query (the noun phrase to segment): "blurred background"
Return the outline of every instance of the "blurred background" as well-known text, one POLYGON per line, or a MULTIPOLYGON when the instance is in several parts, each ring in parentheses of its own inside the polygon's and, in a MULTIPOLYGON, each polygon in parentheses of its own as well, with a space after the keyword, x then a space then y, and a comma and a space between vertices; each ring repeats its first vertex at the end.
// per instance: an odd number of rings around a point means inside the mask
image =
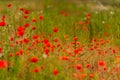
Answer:
POLYGON ((91 3, 92 2, 93 3, 106 5, 115 6, 119 6, 120 4, 120 0, 4 0, 0 0, 0 2, 4 2, 5 1, 5 2, 14 1, 18 1, 22 2, 27 1, 27 2, 31 1, 34 2, 38 1, 39 2, 43 1, 46 2, 53 1, 57 1, 61 2, 62 1, 73 2, 78 3, 82 2, 87 3, 91 3))

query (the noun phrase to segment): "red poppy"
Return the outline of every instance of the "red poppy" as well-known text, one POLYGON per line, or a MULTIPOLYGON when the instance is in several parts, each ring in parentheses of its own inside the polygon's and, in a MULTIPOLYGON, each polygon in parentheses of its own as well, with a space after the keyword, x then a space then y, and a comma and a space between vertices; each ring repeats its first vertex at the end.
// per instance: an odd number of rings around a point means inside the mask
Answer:
POLYGON ((24 31, 18 31, 17 35, 18 33, 18 36, 23 36, 24 35, 24 31))
POLYGON ((50 51, 49 49, 45 49, 44 51, 46 55, 47 54, 48 55, 50 51))
POLYGON ((41 65, 41 69, 44 69, 46 67, 42 66, 41 65))
POLYGON ((35 68, 33 71, 36 73, 37 73, 41 70, 39 68, 35 68))
POLYGON ((4 60, 0 60, 0 69, 3 69, 7 67, 7 62, 4 60))
POLYGON ((33 17, 32 22, 35 22, 38 21, 34 18, 33 17))
POLYGON ((20 25, 17 29, 17 31, 21 31, 26 29, 25 28, 21 26, 20 25))
POLYGON ((24 34, 24 32, 25 28, 21 26, 17 28, 17 32, 18 30, 17 35, 19 36, 23 36, 24 34))
POLYGON ((105 62, 103 61, 99 61, 98 64, 100 66, 104 66, 105 64, 105 62))
POLYGON ((20 55, 24 54, 23 53, 23 50, 21 48, 19 51, 20 55))
POLYGON ((25 15, 24 18, 25 19, 27 19, 29 17, 25 15))
POLYGON ((58 75, 58 73, 59 73, 57 69, 54 69, 53 72, 54 75, 58 75))
POLYGON ((86 66, 86 68, 90 68, 88 67, 92 66, 88 63, 86 66))
POLYGON ((114 49, 112 50, 113 54, 117 53, 117 50, 114 49))
POLYGON ((14 38, 12 37, 11 36, 10 41, 14 41, 14 38))
POLYGON ((87 20, 88 19, 92 16, 91 15, 89 12, 86 16, 87 20))
POLYGON ((36 27, 34 26, 33 25, 32 30, 36 30, 36 27))
POLYGON ((82 26, 86 25, 85 24, 85 22, 82 22, 82 21, 78 23, 82 26))
POLYGON ((5 15, 3 15, 1 19, 3 21, 5 21, 5 15))
POLYGON ((13 5, 10 3, 6 5, 8 6, 6 7, 11 7, 13 5))
POLYGON ((74 40, 77 41, 79 39, 76 37, 74 37, 74 40))
POLYGON ((54 42, 58 42, 58 39, 54 39, 54 42))
POLYGON ((76 48, 74 51, 75 54, 78 54, 79 52, 78 48, 77 50, 76 48))
POLYGON ((91 78, 93 78, 95 76, 92 72, 89 76, 91 78))
POLYGON ((30 26, 30 25, 31 24, 27 23, 23 26, 26 28, 30 26))
POLYGON ((29 45, 27 49, 30 50, 31 50, 31 47, 29 45))
POLYGON ((24 8, 20 8, 20 11, 24 11, 24 8))
POLYGON ((61 9, 60 14, 64 14, 66 12, 62 10, 61 9))
POLYGON ((64 16, 65 16, 69 15, 64 11, 62 11, 64 10, 60 11, 60 14, 64 16))
POLYGON ((23 40, 19 40, 19 43, 22 44, 23 42, 23 40))
POLYGON ((44 39, 42 42, 45 44, 46 44, 50 41, 48 39, 44 39))
POLYGON ((43 16, 41 14, 39 17, 40 22, 42 19, 43 21, 43 16))
POLYGON ((30 40, 28 38, 24 38, 24 41, 25 43, 29 43, 30 40))
POLYGON ((0 26, 6 26, 6 22, 2 21, 0 22, 0 26))
POLYGON ((54 28, 53 31, 57 33, 58 32, 58 28, 54 28))
POLYGON ((2 49, 3 50, 0 46, 0 53, 2 53, 2 49))
POLYGON ((32 38, 34 39, 38 39, 40 37, 37 35, 33 35, 32 38))
POLYGON ((82 69, 82 65, 81 64, 77 64, 76 67, 79 71, 80 70, 82 69))
POLYGON ((46 47, 50 47, 51 45, 49 41, 47 44, 45 44, 46 47))
POLYGON ((29 10, 25 10, 24 13, 25 14, 29 14, 29 10))
POLYGON ((61 59, 64 60, 70 60, 70 58, 66 56, 62 56, 61 59))
POLYGON ((38 58, 36 57, 31 57, 30 62, 34 63, 38 62, 38 58))
POLYGON ((13 53, 10 53, 9 56, 12 57, 13 57, 13 53))

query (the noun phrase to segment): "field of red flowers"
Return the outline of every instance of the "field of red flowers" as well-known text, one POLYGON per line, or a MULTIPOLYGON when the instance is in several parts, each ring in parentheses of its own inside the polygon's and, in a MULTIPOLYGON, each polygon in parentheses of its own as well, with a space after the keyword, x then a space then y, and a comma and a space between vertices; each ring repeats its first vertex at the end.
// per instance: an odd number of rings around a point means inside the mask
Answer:
POLYGON ((80 1, 76 2, 71 0, 72 1, 62 0, 64 1, 56 0, 44 0, 38 1, 40 0, 30 1, 32 0, 23 1, 15 0, 7 1, 2 0, 4 1, 0 1, 0 80, 120 80, 120 19, 120 9, 116 6, 104 6, 101 4, 98 5, 96 2, 90 2, 88 3, 80 1))

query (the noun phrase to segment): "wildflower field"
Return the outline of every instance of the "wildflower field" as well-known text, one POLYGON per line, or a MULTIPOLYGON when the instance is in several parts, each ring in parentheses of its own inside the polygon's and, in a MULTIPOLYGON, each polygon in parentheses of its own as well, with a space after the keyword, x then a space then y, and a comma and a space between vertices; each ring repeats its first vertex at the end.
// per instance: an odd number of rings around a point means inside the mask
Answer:
POLYGON ((110 3, 104 2, 104 3, 97 0, 91 1, 93 0, 34 0, 0 0, 0 80, 120 80, 120 0, 115 0, 110 3))

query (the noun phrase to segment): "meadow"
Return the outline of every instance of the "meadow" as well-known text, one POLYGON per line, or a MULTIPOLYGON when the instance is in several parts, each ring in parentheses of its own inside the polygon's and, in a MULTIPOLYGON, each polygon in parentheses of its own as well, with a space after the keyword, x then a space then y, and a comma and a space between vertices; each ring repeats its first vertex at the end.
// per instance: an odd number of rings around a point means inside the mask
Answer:
POLYGON ((90 1, 87 2, 83 0, 33 0, 35 1, 29 0, 22 1, 18 0, 1 0, 0 3, 0 80, 120 80, 120 5, 118 4, 119 0, 115 0, 109 4, 104 5, 100 2, 90 1))

